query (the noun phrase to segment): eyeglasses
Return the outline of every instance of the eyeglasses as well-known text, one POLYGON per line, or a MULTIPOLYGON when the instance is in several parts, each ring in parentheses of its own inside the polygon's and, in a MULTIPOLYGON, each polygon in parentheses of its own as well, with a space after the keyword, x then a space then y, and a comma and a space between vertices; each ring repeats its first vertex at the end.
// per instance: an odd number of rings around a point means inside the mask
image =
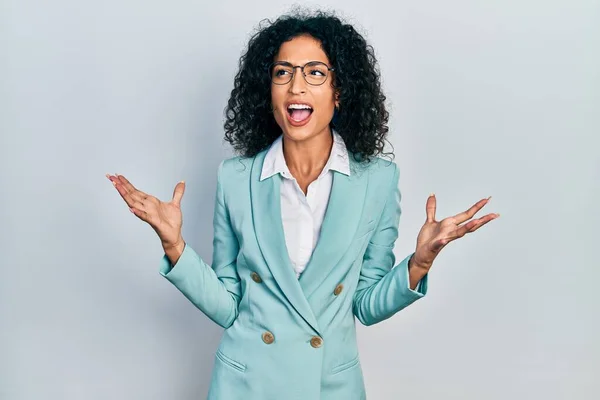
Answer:
POLYGON ((289 83, 294 76, 296 68, 300 68, 306 82, 311 85, 318 86, 322 84, 326 81, 330 71, 334 71, 334 68, 328 66, 324 63, 319 61, 312 61, 307 63, 303 66, 294 66, 290 63, 281 61, 270 64, 269 71, 270 80, 275 84, 282 85, 289 83))

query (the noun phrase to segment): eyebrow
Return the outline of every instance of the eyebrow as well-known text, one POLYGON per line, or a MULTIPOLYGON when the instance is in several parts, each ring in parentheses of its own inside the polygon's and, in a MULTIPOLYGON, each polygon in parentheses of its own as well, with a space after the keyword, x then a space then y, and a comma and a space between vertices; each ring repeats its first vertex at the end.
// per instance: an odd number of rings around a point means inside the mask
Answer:
POLYGON ((282 60, 274 61, 274 63, 286 63, 291 65, 304 65, 311 62, 319 62, 323 63, 327 65, 330 65, 329 61, 314 59, 316 60, 311 60, 307 61, 303 64, 302 63, 296 64, 286 60, 282 60))

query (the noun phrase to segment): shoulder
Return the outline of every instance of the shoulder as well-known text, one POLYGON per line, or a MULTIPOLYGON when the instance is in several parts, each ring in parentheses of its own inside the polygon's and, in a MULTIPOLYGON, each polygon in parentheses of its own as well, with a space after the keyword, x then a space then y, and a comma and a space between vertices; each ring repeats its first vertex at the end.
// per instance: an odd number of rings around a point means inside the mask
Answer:
POLYGON ((399 179, 399 168, 396 162, 376 156, 372 158, 370 162, 356 163, 355 171, 360 175, 367 173, 369 182, 369 185, 386 186, 397 184, 399 179))
POLYGON ((248 184, 251 176, 252 166, 257 156, 252 157, 234 156, 221 161, 218 167, 217 176, 218 183, 226 193, 236 194, 243 194, 243 191, 250 189, 248 184))
POLYGON ((224 159, 220 164, 218 169, 219 175, 222 179, 233 180, 233 181, 246 180, 250 177, 253 164, 258 160, 263 160, 269 148, 266 148, 255 155, 250 157, 236 156, 224 159))
MULTIPOLYGON (((351 162, 351 174, 356 174, 356 178, 361 179, 367 179, 371 187, 375 186, 382 187, 393 185, 397 185, 399 178, 399 168, 396 162, 376 156, 372 158, 370 162, 351 162)), ((260 154, 253 157, 236 156, 225 159, 219 164, 218 171, 218 179, 222 185, 232 185, 236 186, 243 182, 247 182, 250 178, 253 163, 258 158, 260 154)))
POLYGON ((248 158, 240 156, 233 157, 222 160, 218 168, 218 173, 220 178, 228 180, 235 179, 241 177, 245 177, 249 176, 254 158, 248 158))
POLYGON ((371 162, 371 167, 372 171, 376 174, 390 176, 398 173, 399 168, 396 162, 391 160, 382 158, 378 156, 373 158, 371 162))

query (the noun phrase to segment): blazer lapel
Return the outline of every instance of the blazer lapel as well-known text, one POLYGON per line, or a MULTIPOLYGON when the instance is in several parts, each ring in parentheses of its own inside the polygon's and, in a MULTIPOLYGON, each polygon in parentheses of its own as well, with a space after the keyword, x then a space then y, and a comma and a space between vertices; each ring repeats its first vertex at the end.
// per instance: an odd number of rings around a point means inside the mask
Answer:
POLYGON ((368 172, 361 169, 353 158, 349 152, 350 168, 351 172, 349 176, 333 170, 333 180, 331 192, 321 229, 319 240, 305 269, 300 277, 299 282, 307 299, 314 293, 348 250, 358 228, 363 209, 368 181, 368 172))
POLYGON ((258 244, 268 267, 277 283, 288 300, 296 310, 315 331, 320 334, 316 318, 303 292, 294 272, 286 245, 281 214, 280 190, 281 176, 275 175, 262 181, 260 179, 263 162, 267 151, 257 154, 252 165, 250 184, 251 202, 253 223, 258 244))

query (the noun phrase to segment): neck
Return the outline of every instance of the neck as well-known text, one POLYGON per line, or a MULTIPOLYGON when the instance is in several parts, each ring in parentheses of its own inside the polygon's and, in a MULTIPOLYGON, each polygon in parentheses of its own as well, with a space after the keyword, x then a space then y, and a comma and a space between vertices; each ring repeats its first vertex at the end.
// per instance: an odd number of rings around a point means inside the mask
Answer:
POLYGON ((329 126, 319 133, 302 140, 296 140, 283 134, 283 151, 287 166, 291 173, 295 176, 308 176, 317 175, 321 172, 328 160, 333 146, 333 135, 329 126))

